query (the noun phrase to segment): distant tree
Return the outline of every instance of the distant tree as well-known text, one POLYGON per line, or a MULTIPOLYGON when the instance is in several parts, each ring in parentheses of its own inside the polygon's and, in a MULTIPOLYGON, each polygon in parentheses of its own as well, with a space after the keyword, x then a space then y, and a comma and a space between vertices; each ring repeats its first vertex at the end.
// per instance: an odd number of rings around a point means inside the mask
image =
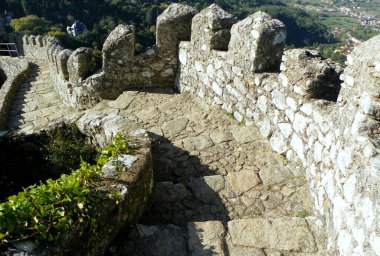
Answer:
POLYGON ((51 22, 45 19, 46 18, 41 18, 37 16, 33 15, 29 15, 18 19, 12 19, 11 21, 11 25, 13 29, 17 32, 20 32, 28 34, 44 34, 48 32, 50 30, 51 26, 51 22))

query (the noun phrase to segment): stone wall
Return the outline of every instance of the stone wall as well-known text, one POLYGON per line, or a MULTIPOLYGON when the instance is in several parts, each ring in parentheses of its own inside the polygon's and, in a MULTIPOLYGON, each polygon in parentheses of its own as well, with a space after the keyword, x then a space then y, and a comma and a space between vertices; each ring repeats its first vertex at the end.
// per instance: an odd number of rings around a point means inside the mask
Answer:
POLYGON ((178 64, 177 57, 178 45, 181 40, 189 40, 191 32, 191 19, 198 11, 190 6, 179 4, 172 4, 157 18, 157 44, 140 55, 135 56, 135 30, 133 26, 119 25, 110 33, 103 46, 103 60, 102 69, 94 73, 94 62, 91 48, 80 48, 73 51, 62 48, 56 40, 37 36, 24 36, 22 42, 22 49, 25 56, 41 58, 47 58, 51 74, 56 90, 67 105, 78 108, 89 108, 102 99, 116 99, 123 91, 133 88, 162 87, 173 87, 178 64))
POLYGON ((18 89, 22 82, 28 78, 30 71, 29 63, 25 60, 20 59, 16 58, 6 57, 0 57, 0 73, 2 73, 5 80, 0 88, 0 130, 5 128, 6 123, 8 119, 11 106, 18 89))
POLYGON ((379 144, 378 140, 380 111, 379 98, 380 58, 378 54, 380 45, 380 36, 375 37, 356 49, 348 59, 347 67, 342 75, 342 68, 312 51, 299 49, 286 51, 281 58, 285 37, 285 29, 281 22, 272 19, 264 13, 256 13, 231 26, 231 40, 226 36, 224 42, 213 39, 220 34, 211 29, 216 23, 226 35, 231 23, 225 19, 230 16, 213 5, 194 17, 191 41, 181 42, 179 52, 180 67, 178 72, 177 87, 182 92, 190 91, 211 105, 218 105, 227 112, 233 114, 238 121, 248 125, 255 123, 259 126, 261 134, 269 140, 273 149, 290 160, 297 162, 306 172, 314 201, 316 214, 325 217, 328 233, 328 245, 329 255, 380 255, 380 200, 379 194, 380 188, 379 177, 380 169, 379 144), (228 49, 214 45, 228 45, 228 49), (338 79, 341 74, 343 85, 338 79))

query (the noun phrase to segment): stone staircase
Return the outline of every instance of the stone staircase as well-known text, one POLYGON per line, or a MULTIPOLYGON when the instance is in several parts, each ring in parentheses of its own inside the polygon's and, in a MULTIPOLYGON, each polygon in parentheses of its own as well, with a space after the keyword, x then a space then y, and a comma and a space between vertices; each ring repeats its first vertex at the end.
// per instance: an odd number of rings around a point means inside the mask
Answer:
POLYGON ((47 61, 39 59, 35 59, 27 58, 31 66, 32 70, 31 74, 28 80, 21 85, 14 100, 7 125, 7 129, 19 129, 25 132, 29 132, 40 127, 42 127, 51 122, 64 116, 74 113, 76 110, 64 106, 58 95, 54 90, 52 81, 49 74, 49 70, 47 61))

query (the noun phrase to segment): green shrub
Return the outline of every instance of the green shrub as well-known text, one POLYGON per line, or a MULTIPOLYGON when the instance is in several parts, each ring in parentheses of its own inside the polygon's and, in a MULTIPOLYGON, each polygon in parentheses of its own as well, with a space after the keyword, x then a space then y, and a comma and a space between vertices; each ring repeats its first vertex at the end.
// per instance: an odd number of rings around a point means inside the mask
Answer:
POLYGON ((19 193, 8 198, 8 201, 0 204, 0 245, 16 240, 27 238, 33 238, 36 242, 45 241, 55 241, 65 232, 77 228, 83 229, 88 228, 92 231, 96 230, 97 222, 93 209, 98 202, 107 195, 93 189, 101 180, 99 179, 102 166, 109 161, 114 160, 118 155, 131 153, 134 148, 129 145, 127 137, 118 133, 112 141, 109 146, 105 147, 97 158, 97 163, 92 165, 83 161, 77 170, 68 175, 64 174, 59 179, 55 180, 50 179, 39 185, 30 186, 19 193))
POLYGON ((75 125, 71 125, 61 129, 56 130, 48 133, 49 141, 45 148, 44 153, 46 160, 47 160, 52 173, 58 173, 60 174, 70 172, 78 167, 81 161, 82 160, 86 162, 93 163, 96 155, 95 147, 86 143, 86 137, 79 130, 75 125))

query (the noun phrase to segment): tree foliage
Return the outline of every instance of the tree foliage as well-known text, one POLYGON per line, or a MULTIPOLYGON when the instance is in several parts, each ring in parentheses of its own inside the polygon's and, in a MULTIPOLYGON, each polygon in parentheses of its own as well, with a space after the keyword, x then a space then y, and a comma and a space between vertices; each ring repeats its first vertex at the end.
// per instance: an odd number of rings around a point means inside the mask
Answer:
MULTIPOLYGON (((74 48, 79 44, 92 47, 100 50, 103 43, 107 36, 118 24, 122 23, 131 24, 136 26, 136 37, 139 45, 138 49, 143 49, 155 43, 154 27, 158 15, 171 3, 163 0, 54 0, 5 0, 5 7, 14 12, 16 16, 20 17, 28 15, 36 15, 39 17, 43 17, 51 22, 50 26, 54 25, 55 29, 48 29, 43 26, 35 29, 32 22, 30 28, 22 31, 27 32, 34 32, 39 29, 48 33, 61 37, 67 43, 69 48, 74 48), (89 30, 86 34, 74 40, 65 38, 65 28, 73 23, 76 19, 85 23, 89 30)), ((281 20, 287 25, 288 33, 288 44, 296 46, 304 46, 323 43, 323 44, 330 43, 334 39, 327 33, 327 28, 320 24, 317 17, 313 17, 301 10, 287 6, 282 2, 274 0, 254 0, 250 1, 242 0, 187 0, 180 2, 192 5, 199 9, 202 9, 213 3, 219 4, 222 8, 242 19, 248 15, 258 10, 262 10, 281 20)))
POLYGON ((21 32, 29 34, 44 34, 48 32, 50 30, 51 26, 51 22, 47 21, 45 18, 41 18, 35 15, 30 15, 17 19, 13 19, 12 18, 11 25, 16 32, 21 32))

